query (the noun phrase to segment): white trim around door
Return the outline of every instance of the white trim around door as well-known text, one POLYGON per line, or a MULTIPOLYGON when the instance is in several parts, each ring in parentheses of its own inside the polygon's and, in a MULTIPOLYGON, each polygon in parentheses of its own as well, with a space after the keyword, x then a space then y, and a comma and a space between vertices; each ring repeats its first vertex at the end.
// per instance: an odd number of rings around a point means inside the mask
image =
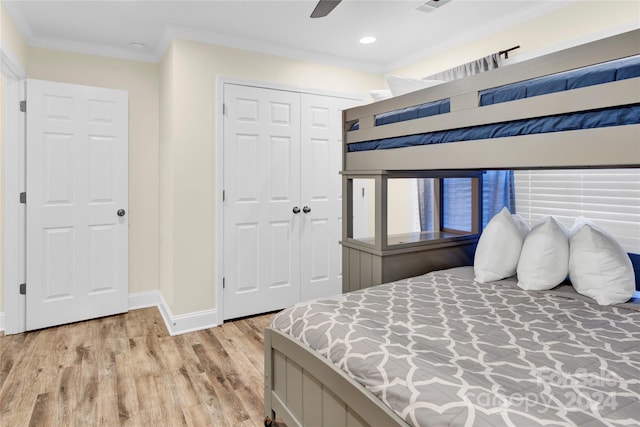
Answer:
POLYGON ((24 143, 25 131, 25 121, 24 114, 19 111, 19 102, 25 99, 25 92, 24 81, 27 76, 23 67, 12 53, 4 46, 0 45, 0 52, 1 72, 6 81, 5 108, 3 120, 5 125, 5 143, 2 154, 3 188, 4 203, 3 208, 3 222, 2 226, 4 243, 4 267, 2 272, 4 281, 4 293, 2 297, 4 314, 0 327, 7 334, 19 333, 25 331, 25 297, 19 293, 19 285, 25 281, 25 208, 20 202, 19 194, 25 189, 24 143))

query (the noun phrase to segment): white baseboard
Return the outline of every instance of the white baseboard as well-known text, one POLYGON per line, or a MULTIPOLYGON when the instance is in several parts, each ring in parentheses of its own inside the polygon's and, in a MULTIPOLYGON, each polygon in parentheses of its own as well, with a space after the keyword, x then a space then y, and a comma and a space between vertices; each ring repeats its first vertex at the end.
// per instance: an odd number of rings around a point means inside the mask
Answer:
POLYGON ((166 327, 171 336, 192 332, 218 326, 219 322, 216 310, 205 310, 176 316, 172 314, 169 306, 160 293, 159 296, 160 300, 158 306, 166 327))
MULTIPOLYGON (((220 324, 216 310, 205 310, 176 316, 172 314, 168 305, 158 290, 153 291, 134 293, 128 295, 128 309, 131 310, 157 306, 162 316, 168 331, 171 336, 192 332, 217 326, 220 324)), ((0 312, 0 331, 4 331, 5 312, 0 312)))
POLYGON ((128 309, 130 310, 143 308, 155 306, 158 306, 160 302, 160 292, 157 290, 144 292, 132 293, 128 294, 128 309))

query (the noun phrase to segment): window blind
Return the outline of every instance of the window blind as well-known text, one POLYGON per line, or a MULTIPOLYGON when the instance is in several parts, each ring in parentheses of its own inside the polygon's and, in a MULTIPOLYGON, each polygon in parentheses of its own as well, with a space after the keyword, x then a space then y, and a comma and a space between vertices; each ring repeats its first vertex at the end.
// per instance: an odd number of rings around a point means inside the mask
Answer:
POLYGON ((595 169, 579 170, 541 170, 515 171, 515 186, 516 212, 532 225, 546 215, 554 215, 570 230, 576 217, 581 216, 588 218, 614 236, 627 252, 640 253, 640 169, 595 169))

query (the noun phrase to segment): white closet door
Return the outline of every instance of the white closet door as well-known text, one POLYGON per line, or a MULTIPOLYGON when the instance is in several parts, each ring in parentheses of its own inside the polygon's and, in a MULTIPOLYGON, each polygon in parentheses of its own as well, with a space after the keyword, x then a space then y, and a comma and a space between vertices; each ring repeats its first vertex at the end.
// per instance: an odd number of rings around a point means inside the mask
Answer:
POLYGON ((29 330, 124 312, 128 306, 128 143, 128 94, 122 91, 34 80, 27 81, 27 218, 26 325, 29 330))
POLYGON ((335 97, 316 95, 302 94, 301 200, 303 207, 303 217, 301 233, 301 301, 342 293, 342 249, 339 243, 341 236, 342 191, 340 174, 342 155, 342 110, 354 106, 354 101, 335 97))
POLYGON ((299 229, 302 215, 293 213, 293 208, 299 206, 300 188, 300 95, 296 93, 228 84, 224 84, 224 98, 226 113, 224 119, 224 271, 225 283, 223 307, 223 318, 227 319, 280 309, 298 302, 300 297, 300 272, 299 229))

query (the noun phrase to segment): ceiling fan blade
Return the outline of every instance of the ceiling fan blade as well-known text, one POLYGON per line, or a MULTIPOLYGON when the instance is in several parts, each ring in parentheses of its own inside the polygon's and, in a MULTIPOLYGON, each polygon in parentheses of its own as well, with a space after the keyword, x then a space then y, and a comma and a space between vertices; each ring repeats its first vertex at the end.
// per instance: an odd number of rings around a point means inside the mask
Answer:
POLYGON ((319 0, 319 1, 312 13, 310 18, 319 18, 327 16, 342 0, 319 0))

